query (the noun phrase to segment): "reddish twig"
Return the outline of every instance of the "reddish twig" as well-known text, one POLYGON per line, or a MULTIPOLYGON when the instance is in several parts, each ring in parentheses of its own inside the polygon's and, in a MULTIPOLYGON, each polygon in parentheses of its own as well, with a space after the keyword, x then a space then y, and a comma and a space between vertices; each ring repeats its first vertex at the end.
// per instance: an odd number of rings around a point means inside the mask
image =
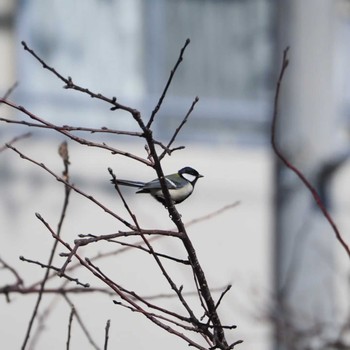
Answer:
POLYGON ((299 178, 312 195, 317 205, 328 222, 332 228, 334 232, 337 239, 346 252, 350 259, 350 249, 349 247, 343 238, 337 226, 323 203, 316 189, 312 186, 310 182, 297 167, 292 164, 282 153, 278 147, 276 140, 276 128, 278 113, 278 105, 281 86, 284 74, 287 67, 289 63, 288 56, 288 52, 289 48, 285 48, 283 55, 282 66, 280 72, 277 82, 274 100, 274 106, 272 122, 271 129, 271 144, 274 152, 277 156, 284 164, 288 168, 294 172, 299 178))
POLYGON ((48 168, 42 163, 40 163, 28 157, 14 147, 10 145, 6 146, 11 149, 17 153, 20 157, 40 167, 50 174, 51 175, 59 182, 63 183, 65 185, 69 186, 72 190, 91 201, 107 213, 115 218, 124 224, 124 225, 133 230, 135 229, 134 226, 129 223, 111 210, 109 209, 90 195, 87 194, 73 185, 69 183, 61 177, 57 175, 51 170, 48 168))
MULTIPOLYGON (((46 125, 39 123, 35 123, 29 122, 22 120, 16 120, 5 118, 0 118, 0 121, 11 124, 23 125, 25 126, 38 128, 49 129, 58 131, 62 130, 67 131, 76 131, 87 132, 93 134, 97 133, 122 135, 138 137, 143 137, 143 134, 139 132, 119 130, 112 129, 105 127, 97 128, 83 127, 79 127, 67 125, 57 126, 59 125, 46 125)), ((0 103, 5 103, 2 101, 9 101, 5 99, 0 99, 0 103)), ((161 146, 165 148, 166 147, 159 142, 156 142, 162 145, 161 146)))
POLYGON ((109 151, 113 154, 119 154, 124 156, 138 161, 149 166, 153 165, 148 161, 142 158, 127 152, 111 147, 104 143, 98 143, 90 141, 72 134, 67 130, 63 128, 65 127, 58 126, 43 119, 39 117, 32 113, 22 106, 19 106, 7 100, 0 99, 0 101, 9 106, 25 114, 32 119, 37 121, 42 124, 51 129, 53 129, 71 139, 76 142, 87 146, 99 148, 109 151))

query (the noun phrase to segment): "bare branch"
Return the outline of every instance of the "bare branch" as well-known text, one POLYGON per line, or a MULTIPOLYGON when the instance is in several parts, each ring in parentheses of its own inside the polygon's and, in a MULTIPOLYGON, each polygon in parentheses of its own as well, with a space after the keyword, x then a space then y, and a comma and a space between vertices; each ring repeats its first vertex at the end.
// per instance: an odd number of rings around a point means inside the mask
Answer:
POLYGON ((148 130, 151 126, 153 122, 155 117, 161 106, 166 94, 174 76, 177 69, 183 59, 183 55, 187 46, 189 45, 191 39, 187 39, 184 46, 183 47, 180 52, 180 54, 177 60, 173 69, 171 70, 170 75, 162 93, 162 94, 154 110, 152 111, 151 116, 147 124, 147 125, 148 130))
MULTIPOLYGON (((37 299, 31 318, 29 322, 24 341, 22 345, 23 350, 26 348, 31 332, 34 322, 38 312, 39 306, 41 302, 44 288, 49 275, 50 270, 46 269, 42 282, 40 286, 40 291, 38 295, 37 299)), ((62 227, 65 217, 69 202, 70 190, 71 188, 65 184, 65 195, 62 209, 59 220, 57 231, 57 236, 60 237, 62 227)), ((51 266, 53 261, 54 256, 57 248, 58 242, 55 240, 49 257, 47 265, 51 266)), ((67 145, 65 145, 65 154, 66 160, 64 160, 65 169, 67 181, 67 184, 69 179, 68 166, 69 162, 68 161, 68 152, 67 145)))
POLYGON ((68 327, 68 332, 67 336, 66 349, 69 350, 70 348, 71 331, 72 325, 73 317, 75 313, 75 310, 73 306, 71 309, 71 310, 69 318, 68 327))
MULTIPOLYGON (((124 300, 132 307, 150 320, 161 328, 172 334, 173 334, 183 339, 191 345, 201 350, 207 350, 183 334, 179 332, 160 321, 155 317, 151 314, 143 309, 136 303, 132 299, 128 297, 124 291, 115 283, 110 280, 97 269, 91 266, 91 261, 84 260, 77 254, 73 255, 79 260, 80 264, 86 268, 91 272, 99 279, 105 283, 113 290, 124 300)), ((53 238, 57 240, 69 250, 72 250, 69 245, 65 242, 57 235, 55 233, 45 220, 38 214, 37 215, 38 219, 45 225, 53 237, 53 238)))
POLYGON ((228 285, 224 291, 222 292, 218 301, 216 304, 216 309, 218 308, 223 298, 227 292, 231 289, 232 285, 228 285))
POLYGON ((22 278, 20 276, 16 269, 11 266, 4 261, 4 260, 0 258, 0 264, 2 264, 4 268, 5 269, 9 270, 14 276, 16 280, 16 282, 11 285, 6 285, 0 288, 0 293, 4 293, 6 298, 7 302, 10 302, 9 294, 12 290, 21 288, 24 282, 22 278))
POLYGON ((60 182, 69 187, 74 191, 79 194, 91 201, 98 206, 107 213, 115 218, 124 224, 124 225, 133 230, 135 229, 135 227, 119 216, 105 206, 90 195, 87 194, 73 185, 69 183, 65 180, 57 175, 43 164, 36 161, 28 157, 21 152, 19 150, 12 146, 7 144, 7 147, 11 149, 17 153, 20 157, 34 164, 35 164, 43 169, 51 175, 59 182, 60 182))
POLYGON ((45 120, 40 118, 34 114, 30 112, 25 108, 23 106, 19 106, 7 100, 0 99, 0 103, 1 102, 15 109, 20 111, 28 116, 32 119, 37 121, 49 128, 53 129, 80 144, 88 146, 93 147, 104 149, 109 151, 113 154, 118 154, 138 161, 149 166, 152 166, 152 163, 142 158, 127 152, 111 147, 104 143, 99 143, 90 141, 80 137, 74 135, 67 130, 63 127, 57 126, 45 120))
POLYGON ((167 146, 166 146, 164 151, 163 152, 159 157, 160 161, 166 154, 172 155, 170 154, 175 150, 177 150, 177 148, 175 148, 171 150, 170 149, 171 146, 175 140, 178 134, 187 121, 195 106, 199 99, 200 98, 196 97, 187 113, 182 121, 178 127, 175 131, 167 146))
MULTIPOLYGON (((63 162, 62 175, 58 175, 45 165, 29 157, 11 145, 6 145, 24 159, 41 168, 65 186, 65 200, 56 231, 40 214, 35 214, 55 240, 48 262, 44 264, 40 262, 27 259, 22 259, 46 269, 44 279, 26 288, 18 288, 11 291, 24 294, 37 293, 37 300, 27 332, 27 339, 44 293, 55 292, 61 294, 71 306, 72 309, 68 326, 67 350, 70 346, 73 314, 79 323, 77 310, 67 298, 68 293, 88 293, 96 292, 119 296, 122 300, 115 303, 142 315, 158 326, 184 340, 191 346, 201 350, 212 349, 229 350, 241 341, 229 345, 226 340, 224 330, 236 328, 233 326, 222 325, 217 310, 229 287, 224 290, 215 304, 205 276, 197 257, 195 249, 186 231, 186 227, 170 196, 164 176, 161 161, 165 156, 185 147, 172 147, 179 133, 187 122, 198 100, 197 96, 180 124, 174 131, 167 144, 154 139, 151 127, 162 105, 175 74, 183 58, 184 53, 190 41, 186 40, 157 104, 146 124, 138 110, 119 103, 115 97, 110 98, 75 84, 71 77, 65 77, 54 68, 49 65, 22 41, 23 47, 46 69, 64 83, 64 88, 74 90, 108 103, 112 111, 120 109, 129 113, 139 126, 141 132, 132 132, 102 128, 75 127, 66 125, 60 126, 46 121, 24 108, 5 99, 0 99, 5 104, 29 117, 30 121, 15 121, 0 117, 0 122, 19 124, 27 127, 42 128, 55 131, 82 145, 100 148, 129 158, 151 167, 156 171, 164 195, 166 208, 176 228, 172 230, 144 230, 117 185, 115 187, 131 219, 125 219, 114 212, 90 195, 84 192, 71 183, 69 172, 70 161, 66 142, 62 143, 59 149, 59 154, 63 162), (92 260, 125 252, 128 248, 139 249, 151 255, 170 287, 169 297, 176 297, 183 307, 181 314, 162 307, 137 293, 121 285, 107 276, 92 260), (72 190, 93 203, 127 227, 127 232, 120 231, 101 235, 80 235, 72 245, 61 237, 62 227, 68 205, 68 198, 72 190), (93 142, 83 137, 76 136, 77 132, 106 133, 141 137, 145 139, 147 156, 143 158, 112 147, 104 143, 93 142), (195 286, 195 293, 183 293, 183 285, 178 285, 164 265, 164 259, 187 265, 192 269, 195 286), (156 251, 153 247, 154 239, 163 236, 181 239, 188 260, 184 260, 156 251), (112 242, 125 247, 111 253, 101 253, 90 259, 82 255, 82 247, 99 241, 112 242), (66 275, 66 271, 71 271, 79 267, 85 269, 104 284, 105 288, 92 288, 66 275), (205 314, 205 322, 199 319, 188 301, 190 295, 197 296, 205 314), (64 261, 60 270, 52 265, 52 260, 59 244, 63 245, 67 251, 60 254, 64 261), (65 278, 60 288, 45 288, 46 281, 55 276, 52 271, 65 278), (188 336, 187 332, 193 332, 201 335, 202 340, 210 346, 206 348, 188 336), (140 236, 142 240, 138 243, 131 243, 120 237, 140 236), (67 288, 68 281, 72 281, 84 287, 67 288), (69 265, 73 259, 75 264, 69 265)), ((194 224, 207 219, 237 205, 237 202, 193 221, 188 224, 194 224)), ((110 324, 107 320, 105 331, 105 350, 108 343, 110 324)), ((115 179, 114 173, 109 169, 110 175, 115 179)), ((157 300, 155 294, 151 300, 157 300)))
POLYGON ((109 333, 110 325, 111 321, 109 320, 107 320, 105 328, 105 335, 104 350, 107 350, 108 348, 109 333))
POLYGON ((350 259, 350 249, 349 247, 343 238, 338 228, 321 199, 315 188, 311 184, 310 182, 297 167, 292 164, 282 153, 279 148, 276 142, 276 128, 278 113, 278 106, 281 86, 284 74, 287 68, 289 63, 288 56, 288 52, 289 48, 284 49, 282 64, 279 76, 277 82, 274 103, 273 117, 271 127, 271 144, 274 152, 277 156, 284 164, 288 168, 296 174, 302 182, 312 195, 317 205, 320 209, 322 213, 332 228, 334 232, 337 239, 346 252, 350 259))
POLYGON ((93 339, 89 331, 85 325, 81 316, 77 309, 69 298, 66 294, 63 294, 65 300, 70 306, 73 312, 74 309, 74 315, 78 323, 86 337, 92 347, 96 350, 101 350, 93 339))
MULTIPOLYGON (((39 123, 34 123, 21 120, 20 121, 11 119, 4 118, 0 118, 0 122, 1 121, 11 124, 16 124, 31 127, 49 129, 58 131, 60 130, 71 131, 75 131, 88 132, 92 134, 96 133, 111 134, 115 134, 129 136, 139 137, 143 137, 143 134, 139 132, 119 130, 111 129, 106 127, 96 128, 85 127, 65 125, 60 126, 56 125, 46 125, 39 123)), ((6 99, 0 99, 0 101, 4 101, 6 99)), ((3 103, 5 102, 0 102, 3 103)))
POLYGON ((115 110, 119 109, 128 112, 133 115, 133 116, 136 121, 135 115, 140 113, 132 108, 122 104, 118 103, 116 97, 109 98, 105 96, 100 93, 95 93, 86 88, 80 86, 73 83, 71 76, 66 78, 55 69, 47 64, 43 59, 39 57, 39 55, 35 53, 35 51, 28 47, 28 45, 22 40, 22 45, 24 49, 28 52, 38 61, 42 64, 43 68, 48 70, 56 76, 60 80, 65 83, 64 88, 66 89, 70 89, 78 91, 88 95, 92 98, 96 98, 97 99, 108 103, 112 105, 111 110, 115 110))
MULTIPOLYGON (((41 262, 28 259, 22 256, 20 256, 20 260, 26 262, 40 266, 42 268, 48 269, 51 270, 58 272, 56 273, 60 272, 60 269, 56 267, 41 263, 41 262)), ((88 283, 84 283, 80 282, 78 278, 73 278, 65 274, 64 274, 60 276, 63 277, 67 280, 71 282, 75 282, 76 284, 81 286, 85 288, 89 288, 90 286, 90 284, 88 283)), ((31 289, 31 286, 30 288, 27 289, 31 289)), ((1 293, 1 288, 0 291, 1 293)))

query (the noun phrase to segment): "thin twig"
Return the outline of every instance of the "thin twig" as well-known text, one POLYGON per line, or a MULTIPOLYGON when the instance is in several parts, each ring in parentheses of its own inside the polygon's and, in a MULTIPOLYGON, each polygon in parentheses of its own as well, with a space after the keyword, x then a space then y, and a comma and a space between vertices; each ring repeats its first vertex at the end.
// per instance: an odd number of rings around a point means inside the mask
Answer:
MULTIPOLYGON (((186 325, 178 322, 174 320, 159 314, 156 314, 152 312, 153 313, 148 313, 154 317, 163 321, 165 321, 183 329, 189 331, 200 333, 200 328, 186 325)), ((134 312, 141 312, 129 305, 127 305, 124 303, 116 300, 112 300, 115 305, 118 305, 128 309, 134 312)))
POLYGON ((186 123, 196 104, 199 100, 199 99, 197 96, 192 103, 189 109, 184 118, 180 124, 175 131, 173 135, 168 144, 163 152, 159 157, 160 161, 166 154, 170 154, 169 155, 177 148, 170 150, 170 148, 171 146, 175 140, 178 134, 182 128, 186 123))
MULTIPOLYGON (((78 127, 67 125, 57 126, 59 125, 45 125, 40 123, 36 123, 28 122, 24 120, 16 120, 5 118, 0 118, 0 121, 11 124, 15 124, 22 125, 30 127, 41 128, 59 131, 59 130, 72 131, 76 131, 87 132, 93 134, 97 133, 125 135, 128 136, 143 137, 143 134, 139 132, 131 131, 118 130, 112 129, 105 127, 98 128, 82 127, 78 127)), ((158 142, 161 146, 165 148, 165 146, 158 142)))
POLYGON ((107 350, 108 349, 109 333, 110 325, 111 321, 109 320, 107 320, 105 328, 105 337, 104 346, 104 350, 107 350))
POLYGON ((69 350, 70 348, 71 331, 72 325, 73 317, 75 313, 74 305, 71 309, 70 315, 69 318, 68 327, 68 331, 66 345, 66 349, 69 350))
POLYGON ((289 63, 288 56, 288 52, 289 48, 284 49, 282 64, 279 76, 277 82, 275 95, 274 100, 274 106, 272 123, 271 128, 271 144, 274 152, 277 156, 284 164, 288 168, 296 174, 302 182, 312 195, 317 205, 328 222, 332 228, 334 232, 337 239, 346 252, 350 259, 350 249, 349 247, 343 238, 337 226, 322 201, 316 189, 312 186, 310 182, 296 166, 295 166, 283 155, 276 142, 276 127, 278 115, 278 106, 281 86, 284 74, 287 68, 289 63))
POLYGON ((231 289, 232 285, 228 285, 226 288, 221 294, 216 304, 216 308, 217 310, 223 298, 227 292, 231 289))
POLYGON ((4 261, 1 257, 0 260, 0 264, 2 264, 4 268, 8 270, 13 274, 16 279, 16 285, 21 286, 19 285, 23 285, 23 280, 15 269, 4 261))
POLYGON ((0 99, 0 103, 1 102, 25 114, 32 119, 35 120, 44 125, 48 128, 53 129, 80 144, 88 146, 107 150, 113 154, 118 154, 138 161, 149 166, 152 166, 152 163, 142 158, 128 152, 117 149, 113 147, 109 146, 105 143, 99 143, 88 140, 78 136, 74 135, 68 131, 69 129, 65 129, 64 127, 58 126, 43 119, 32 113, 23 106, 19 106, 7 100, 0 99))
POLYGON ((181 50, 178 58, 173 69, 171 70, 170 75, 157 104, 153 111, 152 112, 149 120, 147 124, 147 125, 148 130, 151 126, 153 122, 155 117, 161 106, 166 94, 174 76, 177 69, 183 59, 183 55, 187 46, 190 44, 190 39, 187 39, 184 45, 181 50))
POLYGON ((99 346, 96 343, 93 339, 89 331, 85 325, 80 314, 77 309, 67 295, 63 294, 64 298, 66 301, 70 306, 73 311, 74 309, 74 315, 76 320, 81 328, 87 339, 91 345, 96 350, 100 350, 99 346))
MULTIPOLYGON (((148 249, 139 244, 132 244, 112 239, 107 241, 110 242, 111 242, 119 244, 119 245, 128 247, 140 250, 145 252, 149 254, 152 254, 152 252, 148 249)), ((173 261, 181 264, 188 265, 191 263, 187 260, 180 259, 172 256, 154 251, 154 255, 155 254, 159 257, 173 261)), ((150 242, 149 238, 148 241, 149 242, 150 242)))
POLYGON ((10 285, 6 285, 2 287, 0 287, 0 293, 4 293, 6 300, 9 304, 10 300, 9 294, 14 290, 19 289, 23 286, 24 281, 23 280, 20 276, 18 272, 11 266, 4 261, 4 260, 0 258, 0 264, 2 264, 4 268, 10 271, 14 276, 16 280, 16 282, 10 285))
POLYGON ((59 182, 63 183, 65 185, 69 186, 72 190, 91 201, 99 207, 104 211, 115 218, 121 222, 126 226, 132 230, 136 229, 135 228, 135 227, 109 209, 100 202, 90 195, 87 194, 73 185, 69 183, 61 177, 57 175, 43 164, 38 162, 33 159, 28 157, 21 152, 16 148, 12 146, 7 144, 7 147, 11 149, 17 153, 20 157, 40 167, 50 174, 51 175, 59 182))
MULTIPOLYGON (((20 260, 26 262, 34 264, 39 266, 42 268, 48 269, 58 272, 56 273, 60 272, 60 268, 41 263, 41 262, 25 258, 26 257, 20 256, 20 260)), ((85 288, 89 288, 90 286, 90 284, 88 283, 84 283, 80 282, 78 278, 74 278, 69 276, 65 274, 64 274, 60 277, 63 277, 69 281, 71 282, 75 282, 76 284, 81 286, 85 288)))
MULTIPOLYGON (((238 201, 227 205, 226 205, 219 209, 202 216, 194 219, 185 223, 186 228, 190 226, 213 218, 235 207, 241 203, 238 201)), ((110 235, 101 235, 97 236, 87 235, 78 235, 81 237, 87 239, 94 239, 90 243, 102 240, 113 241, 113 238, 125 236, 124 237, 139 235, 139 233, 134 231, 128 232, 119 232, 114 234, 112 239, 110 235)), ((149 242, 157 240, 165 236, 173 236, 179 238, 179 233, 169 230, 143 230, 144 234, 152 235, 152 237, 148 239, 149 242)), ((100 259, 107 258, 110 256, 124 253, 128 251, 132 248, 125 244, 125 247, 103 254, 99 253, 95 256, 89 259, 93 261, 100 259)), ((77 262, 66 269, 66 271, 71 271, 82 265, 77 262)), ((143 241, 139 241, 135 243, 135 247, 142 246, 143 241)), ((39 283, 33 283, 29 289, 34 287, 39 283)), ((49 278, 54 278, 57 274, 51 274, 49 278)), ((210 289, 213 291, 218 291, 215 289, 210 289)), ((84 244, 81 241, 80 245, 84 244)), ((184 296, 187 293, 183 293, 184 296)), ((89 244, 89 242, 84 243, 89 244)))
MULTIPOLYGON (((108 285, 112 285, 118 288, 122 292, 127 294, 131 299, 139 302, 147 306, 148 309, 153 309, 184 322, 189 323, 193 323, 192 319, 188 317, 183 316, 168 309, 163 308, 157 305, 150 302, 151 298, 149 299, 142 297, 135 292, 127 289, 124 287, 109 279, 107 276, 99 267, 92 263, 90 259, 86 258, 85 261, 102 277, 105 282, 108 282, 108 285)), ((130 306, 135 312, 135 305, 130 306)), ((145 311, 139 310, 137 311, 142 313, 145 311)), ((174 323, 176 321, 168 321, 174 323)), ((162 317, 157 315, 156 317, 162 317)), ((182 327, 186 327, 183 324, 182 327)), ((179 325, 181 324, 176 324, 179 325)))
POLYGON ((48 70, 52 73, 65 84, 64 87, 66 89, 71 89, 86 94, 92 98, 96 98, 97 99, 108 103, 112 105, 111 110, 115 110, 119 109, 128 112, 134 116, 137 111, 132 108, 122 104, 118 103, 116 97, 109 98, 105 96, 100 93, 93 92, 88 89, 75 84, 70 76, 66 78, 55 69, 47 64, 39 55, 26 44, 23 40, 21 43, 24 49, 32 55, 38 62, 42 64, 43 68, 48 70))
MULTIPOLYGON (((177 336, 181 338, 196 348, 202 350, 207 350, 201 346, 194 341, 183 334, 170 327, 159 320, 150 313, 141 308, 141 307, 125 294, 125 292, 115 283, 110 280, 103 275, 100 270, 99 270, 91 266, 91 261, 82 259, 78 254, 75 254, 75 257, 79 260, 80 264, 86 268, 95 276, 110 287, 113 290, 124 300, 136 310, 142 314, 146 317, 152 322, 168 332, 177 336)), ((38 214, 36 214, 37 218, 42 222, 49 231, 53 237, 53 238, 57 240, 70 251, 72 248, 58 236, 55 233, 47 222, 38 214)), ((157 310, 160 308, 156 306, 157 310)), ((167 312, 171 311, 165 310, 167 312)))
MULTIPOLYGON (((36 319, 36 324, 37 322, 36 328, 32 335, 31 336, 30 344, 28 345, 28 349, 31 350, 36 349, 40 338, 43 334, 47 325, 47 321, 54 308, 58 301, 60 296, 56 291, 55 296, 55 297, 51 299, 51 300, 38 315, 36 319)), ((26 290, 27 289, 22 289, 21 292, 26 290)), ((41 292, 37 289, 37 293, 41 292)))
MULTIPOLYGON (((40 303, 41 303, 43 291, 45 287, 46 282, 49 276, 50 270, 46 269, 42 282, 40 286, 40 290, 31 318, 29 322, 24 341, 22 345, 23 350, 26 348, 34 322, 35 318, 36 318, 40 303)), ((67 185, 65 185, 65 195, 63 205, 59 219, 57 231, 57 235, 60 236, 62 227, 65 217, 69 202, 70 192, 71 188, 67 185)), ((57 249, 58 241, 55 240, 49 257, 47 265, 51 266, 57 249)), ((68 164, 69 164, 68 157, 68 149, 66 149, 66 153, 67 161, 64 160, 64 172, 66 172, 67 184, 69 183, 68 164)), ((6 145, 10 148, 12 146, 6 145)))

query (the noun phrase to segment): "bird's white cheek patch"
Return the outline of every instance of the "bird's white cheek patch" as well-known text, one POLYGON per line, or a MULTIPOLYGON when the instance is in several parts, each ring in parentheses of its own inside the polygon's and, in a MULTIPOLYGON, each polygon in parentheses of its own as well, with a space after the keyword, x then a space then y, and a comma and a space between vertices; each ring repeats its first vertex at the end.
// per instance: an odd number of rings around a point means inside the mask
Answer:
POLYGON ((182 173, 182 177, 189 181, 190 182, 194 181, 196 178, 197 177, 191 174, 184 173, 183 175, 182 173))

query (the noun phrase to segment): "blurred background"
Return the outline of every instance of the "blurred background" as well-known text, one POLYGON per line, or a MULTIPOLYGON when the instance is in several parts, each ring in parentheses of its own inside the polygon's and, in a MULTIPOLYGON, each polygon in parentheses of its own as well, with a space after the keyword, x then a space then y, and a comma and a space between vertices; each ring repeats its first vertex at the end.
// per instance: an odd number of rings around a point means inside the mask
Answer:
MULTIPOLYGON (((170 173, 190 164, 206 177, 199 180, 193 195, 178 208, 186 223, 239 201, 238 205, 211 219, 189 226, 188 230, 212 288, 224 289, 227 284, 234 285, 219 309, 224 323, 237 325, 237 329, 228 333, 229 341, 244 339, 240 349, 350 349, 349 257, 303 184, 292 172, 277 161, 270 147, 270 128, 276 83, 284 50, 288 45, 290 65, 283 80, 276 137, 282 151, 305 175, 319 192, 346 242, 350 243, 349 196, 349 76, 350 2, 343 0, 215 0, 74 0, 1 0, 0 5, 0 95, 19 82, 9 99, 54 124, 138 131, 135 121, 124 111, 111 112, 107 105, 74 91, 62 89, 63 83, 22 49, 22 40, 64 77, 71 76, 76 84, 110 97, 116 96, 119 102, 138 109, 146 121, 155 106, 186 39, 191 41, 154 124, 156 138, 167 143, 197 95, 201 99, 175 143, 186 147, 163 160, 164 171, 170 173)), ((46 263, 53 242, 51 237, 33 214, 38 211, 54 228, 58 221, 64 195, 63 187, 41 169, 21 159, 11 150, 0 152, 0 257, 17 270, 29 286, 42 278, 44 270, 20 261, 19 255, 46 263)), ((169 349, 186 348, 187 344, 157 328, 141 316, 113 305, 112 297, 97 293, 71 296, 98 346, 91 345, 77 325, 72 340, 72 348, 103 348, 104 323, 111 318, 111 347, 169 349)), ((125 158, 69 142, 72 182, 117 212, 124 211, 120 200, 109 184, 108 166, 121 178, 149 181, 156 176, 151 169, 125 158)), ((140 253, 130 253, 103 260, 100 265, 114 278, 144 295, 167 293, 169 289, 149 258, 140 253)), ((0 122, 1 145, 28 131, 33 134, 14 145, 26 154, 59 174, 64 170, 56 149, 65 137, 59 133, 0 122)), ((39 313, 48 315, 37 327, 28 349, 63 349, 65 345, 70 307, 61 297, 46 295, 39 313)), ((123 229, 114 220, 82 197, 73 193, 62 235, 71 242, 81 233, 104 234, 123 229)), ((35 295, 11 295, 11 304, 1 297, 0 342, 8 349, 20 348, 35 301, 35 295)), ((125 189, 128 201, 144 228, 170 228, 171 223, 165 211, 152 199, 125 189)), ((145 157, 144 142, 136 138, 114 135, 75 133, 145 157)), ((160 251, 179 256, 185 255, 177 241, 163 239, 154 244, 160 251)), ((172 266, 178 284, 191 291, 192 276, 182 269, 172 266)), ((27 117, 1 105, 0 117, 29 121, 27 117)), ((93 256, 112 248, 102 244, 85 249, 86 256, 93 256)), ((13 283, 13 275, 0 269, 0 286, 13 283)), ((76 275, 93 285, 97 282, 83 270, 76 275)), ((181 307, 170 299, 163 302, 170 307, 181 307)), ((60 267, 63 260, 57 257, 55 264, 60 267)))

